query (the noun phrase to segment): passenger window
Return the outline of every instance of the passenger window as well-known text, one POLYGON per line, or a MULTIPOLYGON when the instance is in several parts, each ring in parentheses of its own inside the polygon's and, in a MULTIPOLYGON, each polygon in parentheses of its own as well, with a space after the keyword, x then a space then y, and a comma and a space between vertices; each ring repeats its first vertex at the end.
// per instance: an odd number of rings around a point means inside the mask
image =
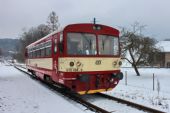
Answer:
POLYGON ((46 48, 46 56, 50 56, 51 54, 51 47, 47 47, 49 48, 46 48))
POLYGON ((54 42, 54 53, 57 53, 57 39, 55 39, 54 42))
POLYGON ((51 41, 47 41, 49 42, 46 42, 45 46, 45 50, 46 56, 51 56, 51 44, 52 46, 51 41))
POLYGON ((41 49, 41 57, 44 57, 45 55, 45 49, 41 49))

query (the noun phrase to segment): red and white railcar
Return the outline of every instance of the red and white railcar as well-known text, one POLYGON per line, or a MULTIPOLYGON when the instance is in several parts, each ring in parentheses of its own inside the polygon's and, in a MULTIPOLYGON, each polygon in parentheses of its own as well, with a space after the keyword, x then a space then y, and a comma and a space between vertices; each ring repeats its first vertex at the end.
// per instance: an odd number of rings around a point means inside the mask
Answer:
POLYGON ((73 24, 65 27, 63 30, 54 32, 27 46, 26 49, 26 61, 27 69, 34 74, 40 78, 46 81, 61 84, 74 91, 80 94, 86 94, 106 91, 111 90, 120 82, 118 81, 122 79, 123 75, 120 71, 120 64, 121 66, 119 39, 119 31, 116 29, 108 26, 96 24, 73 24))

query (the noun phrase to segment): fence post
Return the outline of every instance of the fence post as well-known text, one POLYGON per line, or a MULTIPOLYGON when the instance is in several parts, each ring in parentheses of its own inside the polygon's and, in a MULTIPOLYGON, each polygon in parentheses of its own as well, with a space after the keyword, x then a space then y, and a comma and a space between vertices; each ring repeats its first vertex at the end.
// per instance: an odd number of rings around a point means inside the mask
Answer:
POLYGON ((127 85, 127 71, 125 71, 125 85, 127 85))
POLYGON ((155 77, 153 72, 153 92, 155 88, 154 85, 154 83, 155 79, 154 81, 155 77))

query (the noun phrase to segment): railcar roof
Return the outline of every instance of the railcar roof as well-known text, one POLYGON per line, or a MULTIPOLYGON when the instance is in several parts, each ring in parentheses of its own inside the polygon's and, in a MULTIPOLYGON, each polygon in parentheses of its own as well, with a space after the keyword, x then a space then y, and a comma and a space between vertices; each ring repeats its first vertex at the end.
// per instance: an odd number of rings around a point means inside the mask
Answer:
POLYGON ((51 33, 40 39, 32 43, 25 48, 27 48, 39 42, 40 42, 45 39, 48 38, 48 37, 53 35, 57 33, 62 31, 62 29, 58 30, 57 30, 51 33))
MULTIPOLYGON (((53 32, 38 40, 32 43, 25 48, 27 48, 34 45, 34 44, 38 43, 42 41, 50 36, 51 36, 59 32, 63 31, 63 30, 72 26, 76 26, 74 25, 78 26, 81 25, 79 26, 84 25, 88 26, 95 25, 92 23, 77 23, 75 24, 70 24, 64 27, 64 29, 60 29, 53 32)), ((110 28, 118 32, 120 32, 118 30, 112 27, 100 24, 96 24, 97 25, 103 26, 109 28, 110 28)))
POLYGON ((118 32, 119 32, 119 30, 113 27, 101 24, 97 24, 89 23, 80 23, 76 24, 70 24, 64 27, 66 28, 70 27, 74 27, 77 26, 75 27, 83 25, 86 26, 94 26, 92 25, 102 26, 107 28, 112 29, 118 32))

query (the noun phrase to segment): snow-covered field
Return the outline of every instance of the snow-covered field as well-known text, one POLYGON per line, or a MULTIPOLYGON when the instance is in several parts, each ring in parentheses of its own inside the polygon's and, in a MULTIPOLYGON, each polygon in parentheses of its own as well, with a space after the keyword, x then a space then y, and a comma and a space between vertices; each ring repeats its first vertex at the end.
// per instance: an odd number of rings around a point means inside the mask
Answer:
MULTIPOLYGON (((31 79, 31 78, 17 70, 13 67, 8 64, 0 64, 0 113, 57 113, 78 113, 91 112, 81 105, 67 99, 43 86, 38 82, 31 79)), ((154 68, 143 68, 139 69, 141 76, 135 76, 135 71, 131 68, 122 68, 122 72, 127 72, 127 85, 125 85, 125 78, 120 82, 116 88, 111 91, 105 93, 114 96, 132 101, 141 104, 161 110, 170 113, 170 87, 169 89, 170 83, 170 69, 154 68), (155 75, 155 89, 153 92, 153 72, 155 75), (158 85, 160 88, 160 92, 157 91, 158 85)), ((89 101, 93 103, 109 110, 113 111, 117 113, 121 113, 142 112, 132 108, 132 109, 127 106, 121 105, 108 100, 108 101, 100 99, 93 99, 93 97, 89 97, 89 101)))
POLYGON ((62 96, 51 91, 38 82, 33 80, 29 77, 21 72, 17 70, 13 67, 6 64, 5 65, 0 63, 0 113, 88 113, 92 112, 88 110, 84 110, 87 109, 81 105, 78 104, 63 97, 62 96))
POLYGON ((147 113, 141 110, 139 110, 135 108, 128 106, 124 104, 119 103, 116 101, 115 101, 108 99, 99 97, 101 96, 93 95, 84 95, 83 98, 87 100, 85 101, 87 101, 95 105, 100 107, 101 108, 106 109, 106 110, 111 112, 112 113, 147 113))
POLYGON ((127 72, 127 85, 125 85, 125 76, 124 78, 118 85, 114 90, 107 92, 106 93, 117 97, 125 99, 147 106, 157 109, 167 112, 170 112, 170 69, 160 68, 140 68, 139 70, 141 74, 141 76, 136 76, 136 74, 133 68, 122 68, 122 72, 127 72), (153 72, 155 76, 155 89, 153 92, 153 72), (159 89, 161 90, 158 90, 159 89))

